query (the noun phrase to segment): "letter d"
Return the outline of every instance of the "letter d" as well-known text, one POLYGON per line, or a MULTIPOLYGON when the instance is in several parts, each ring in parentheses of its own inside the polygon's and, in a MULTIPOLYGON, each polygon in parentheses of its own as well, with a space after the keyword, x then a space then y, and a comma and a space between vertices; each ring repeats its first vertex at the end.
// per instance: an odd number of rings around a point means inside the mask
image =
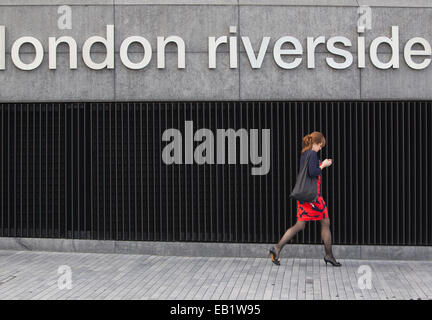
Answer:
POLYGON ((87 39, 84 44, 82 50, 83 60, 88 67, 95 70, 98 70, 106 68, 109 69, 114 69, 114 25, 106 25, 107 33, 107 37, 106 39, 102 37, 98 36, 94 36, 87 39), (100 63, 95 63, 92 59, 90 55, 91 48, 93 44, 98 42, 103 44, 106 49, 106 57, 104 61, 100 63))

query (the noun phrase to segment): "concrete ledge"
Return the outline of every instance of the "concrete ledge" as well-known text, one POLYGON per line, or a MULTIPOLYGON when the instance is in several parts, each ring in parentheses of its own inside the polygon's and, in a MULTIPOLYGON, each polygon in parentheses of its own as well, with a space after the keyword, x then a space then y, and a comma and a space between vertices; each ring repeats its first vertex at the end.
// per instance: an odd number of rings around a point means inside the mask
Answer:
POLYGON ((7 6, 31 6, 54 5, 58 6, 63 5, 70 5, 68 6, 77 5, 107 5, 114 6, 114 0, 0 0, 0 5, 7 6))
MULTIPOLYGON (((266 257, 272 244, 236 243, 180 242, 125 241, 99 240, 59 239, 24 238, 0 237, 0 250, 35 251, 48 251, 71 252, 137 254, 172 256, 195 256, 218 257, 244 257, 261 258, 266 257)), ((432 246, 380 246, 358 245, 335 245, 333 249, 335 256, 340 259, 385 260, 411 260, 428 261, 432 260, 432 246)), ((324 249, 322 245, 312 245, 288 244, 281 253, 281 258, 287 257, 304 258, 322 258, 324 254, 324 249)))
POLYGON ((384 7, 391 8, 389 7, 411 8, 428 8, 432 7, 432 1, 428 0, 408 0, 410 1, 404 0, 358 0, 358 5, 363 5, 371 7, 384 7))
POLYGON ((305 6, 328 7, 336 6, 341 7, 357 7, 360 5, 366 5, 372 7, 379 7, 428 8, 432 7, 432 1, 428 0, 341 0, 252 0, 0 0, 0 6, 30 6, 53 5, 110 5, 108 6, 119 5, 224 5, 257 6, 305 6))

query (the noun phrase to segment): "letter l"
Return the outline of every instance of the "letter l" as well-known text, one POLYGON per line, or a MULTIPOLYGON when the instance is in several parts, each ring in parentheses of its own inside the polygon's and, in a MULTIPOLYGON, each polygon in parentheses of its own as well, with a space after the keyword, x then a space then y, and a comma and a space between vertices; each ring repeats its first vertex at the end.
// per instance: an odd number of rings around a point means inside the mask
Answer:
POLYGON ((185 121, 185 164, 193 164, 193 121, 185 121))
POLYGON ((5 27, 4 25, 0 25, 0 70, 5 70, 5 27))

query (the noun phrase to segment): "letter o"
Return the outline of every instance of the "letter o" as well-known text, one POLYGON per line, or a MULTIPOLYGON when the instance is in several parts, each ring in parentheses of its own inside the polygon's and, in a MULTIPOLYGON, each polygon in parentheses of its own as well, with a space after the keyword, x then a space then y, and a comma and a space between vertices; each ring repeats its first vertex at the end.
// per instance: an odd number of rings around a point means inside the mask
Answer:
POLYGON ((43 49, 41 42, 37 39, 33 37, 25 36, 27 37, 22 37, 17 39, 13 44, 11 51, 11 57, 13 62, 16 67, 22 70, 31 70, 35 69, 40 66, 42 62, 44 54, 43 49), (28 43, 32 44, 35 49, 36 54, 34 59, 31 63, 27 64, 22 61, 19 55, 19 51, 21 47, 24 43, 28 43))
POLYGON ((120 58, 122 62, 127 68, 136 70, 141 69, 148 65, 151 59, 152 53, 151 45, 148 40, 143 37, 137 36, 132 36, 125 39, 122 43, 120 49, 120 58), (135 42, 140 43, 144 49, 144 55, 143 59, 139 62, 135 63, 130 60, 128 56, 128 49, 130 45, 135 42))

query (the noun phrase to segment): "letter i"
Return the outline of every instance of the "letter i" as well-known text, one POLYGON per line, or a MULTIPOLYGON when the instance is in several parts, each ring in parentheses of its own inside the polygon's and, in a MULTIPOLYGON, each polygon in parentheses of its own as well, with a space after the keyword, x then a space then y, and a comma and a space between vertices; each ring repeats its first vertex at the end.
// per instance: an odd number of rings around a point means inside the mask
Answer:
MULTIPOLYGON (((357 23, 358 25, 357 31, 359 34, 357 43, 358 49, 357 47, 358 55, 358 68, 365 68, 365 39, 363 35, 364 35, 365 29, 366 29, 364 24, 365 24, 363 20, 365 18, 361 15, 357 23)), ((362 8, 359 8, 359 13, 363 12, 360 9, 362 8)))
POLYGON ((363 36, 359 36, 358 39, 358 68, 365 68, 365 39, 363 36))
MULTIPOLYGON (((229 37, 230 57, 230 68, 237 68, 237 37, 235 36, 231 36, 229 37)), ((230 26, 230 33, 236 33, 236 26, 230 26)))
POLYGON ((5 27, 4 25, 0 25, 0 70, 5 70, 5 27))

